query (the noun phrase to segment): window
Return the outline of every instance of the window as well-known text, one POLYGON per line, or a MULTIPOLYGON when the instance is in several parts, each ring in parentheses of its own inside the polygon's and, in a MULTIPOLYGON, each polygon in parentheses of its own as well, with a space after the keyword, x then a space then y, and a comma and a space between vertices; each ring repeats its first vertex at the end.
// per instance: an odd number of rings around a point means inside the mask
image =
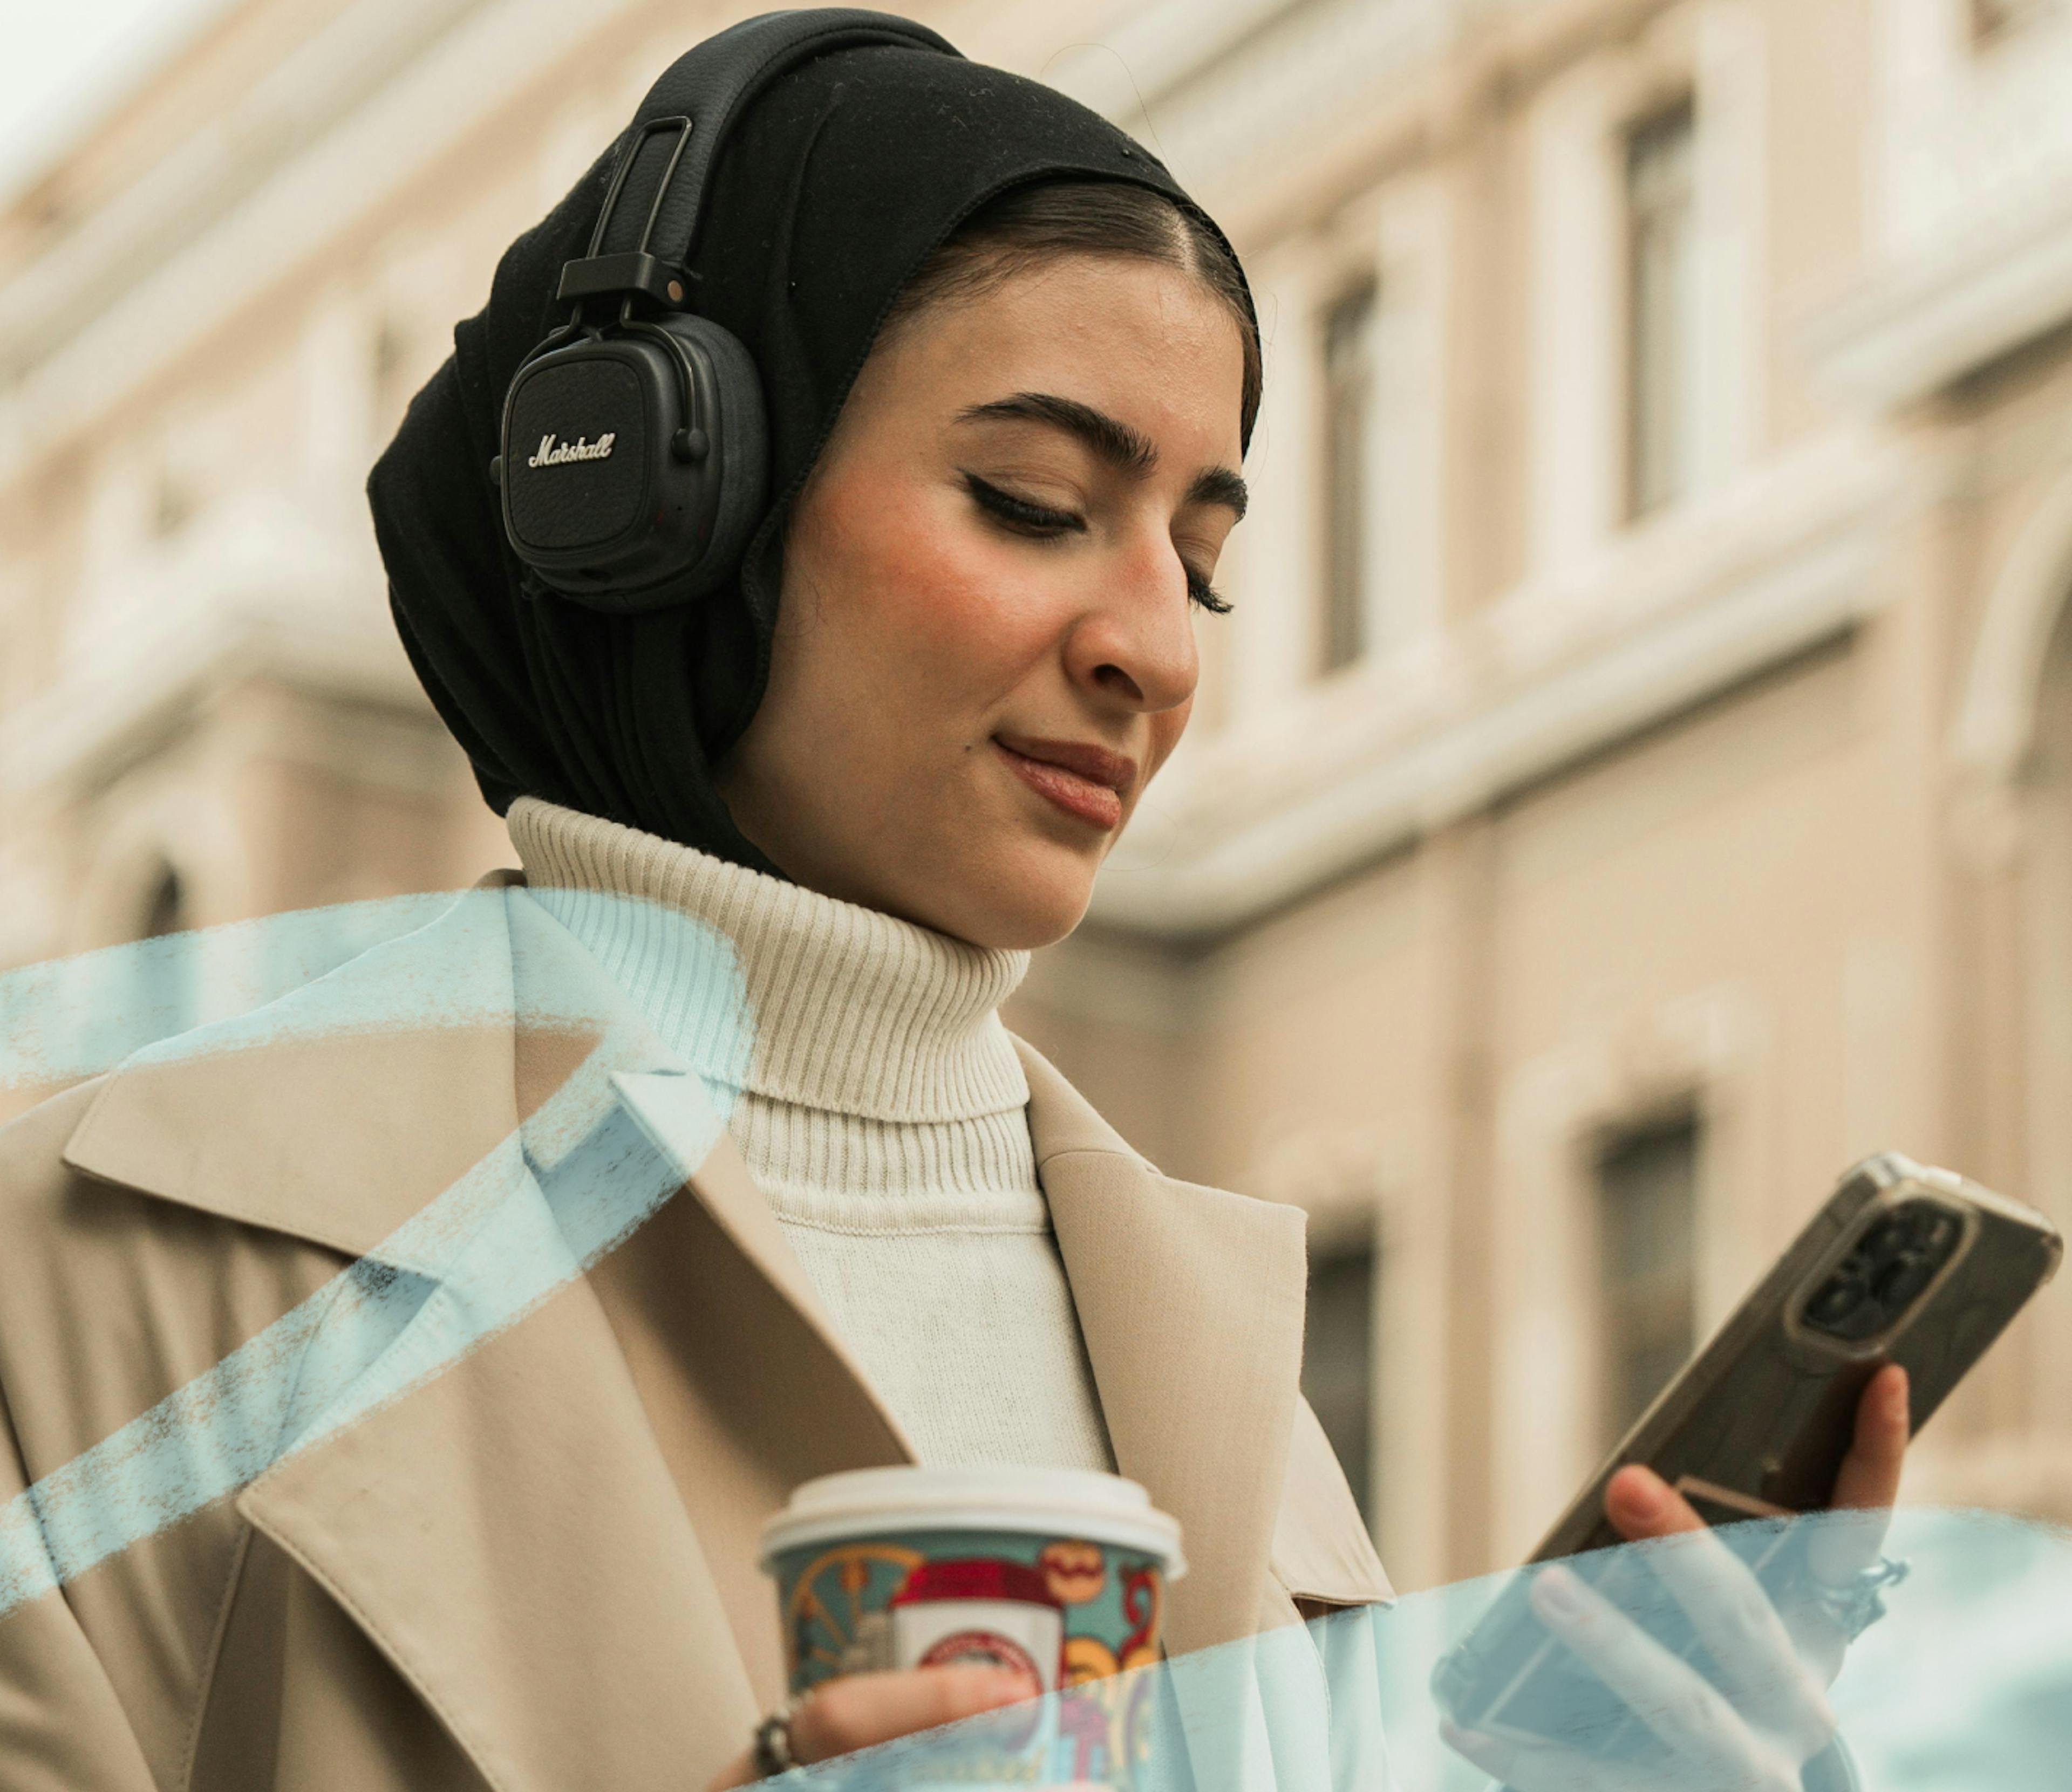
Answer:
POLYGON ((1606 1442, 1615 1441, 1688 1358, 1696 1343, 1694 1251, 1699 1128, 1696 1117, 1688 1116, 1614 1138, 1597 1159, 1606 1442))
POLYGON ((1338 1248, 1313 1249, 1309 1268, 1301 1390, 1314 1409, 1343 1469, 1363 1515, 1371 1527, 1372 1415, 1375 1382, 1375 1290, 1379 1257, 1371 1239, 1338 1248))
POLYGON ((1626 508, 1629 518, 1638 519, 1684 496, 1691 483, 1691 364, 1696 295, 1693 208, 1694 110, 1688 99, 1634 125, 1626 136, 1625 176, 1627 226, 1626 508))
POLYGON ((1372 560, 1368 501, 1371 416, 1375 379, 1373 342, 1376 293, 1374 281, 1367 278, 1346 291, 1325 310, 1322 331, 1323 363, 1325 584, 1319 668, 1326 673, 1354 662, 1366 651, 1367 598, 1372 560))

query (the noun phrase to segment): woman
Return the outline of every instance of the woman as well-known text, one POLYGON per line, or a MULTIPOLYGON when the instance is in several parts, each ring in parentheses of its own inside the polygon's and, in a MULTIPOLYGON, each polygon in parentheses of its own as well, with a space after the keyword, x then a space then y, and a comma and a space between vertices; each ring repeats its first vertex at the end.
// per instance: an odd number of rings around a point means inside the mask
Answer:
MULTIPOLYGON (((552 322, 555 273, 590 233, 610 158, 512 250, 370 484, 397 623, 424 683, 512 830, 524 875, 220 1036, 195 1038, 46 1104, 0 1136, 0 1376, 18 1475, 65 1571, 0 1618, 0 1778, 23 1788, 676 1787, 742 1784, 767 1764, 746 1744, 783 1692, 776 1612, 754 1556, 761 1520, 811 1474, 898 1461, 1059 1463, 1120 1470, 1182 1520, 1192 1571, 1173 1593, 1166 1640, 1176 1653, 1388 1595, 1380 1567, 1297 1382, 1304 1266, 1295 1213, 1166 1178, 1126 1146, 996 1012, 1038 947, 1078 923, 1099 863, 1186 725, 1217 556, 1244 506, 1240 466, 1259 396, 1259 343, 1248 293, 1223 238, 1141 147, 1046 89, 936 52, 881 47, 830 52, 771 86, 722 154, 690 270, 699 307, 747 344, 770 404, 772 501, 734 580, 712 597, 627 618, 559 600, 524 576, 504 535, 489 470, 506 383, 552 322), (609 1034, 607 1104, 668 1146, 688 1066, 735 1100, 723 1137, 682 1146, 684 1187, 587 1271, 520 1301, 451 1269, 516 1189, 543 1234, 582 1219, 554 1177, 602 1138, 547 1143, 541 1118, 595 1068, 609 1034), (123 1448, 194 1456, 230 1395, 161 1405, 253 1353, 293 1371, 267 1458, 199 1501, 149 1484, 144 1517, 68 1519, 74 1466, 141 1413, 186 1414, 123 1448), (741 978, 754 1031, 731 1059, 702 994, 717 937, 741 978), (467 1339, 432 1374, 382 1384, 388 1359, 427 1333, 467 1339), (517 990, 504 1017, 417 999, 477 975, 517 990), (339 1364, 338 1309, 393 1314, 381 1348, 339 1364), (323 1021, 401 994, 419 1021, 379 1031, 323 1021), (549 984, 597 1024, 538 1024, 549 984), (500 1175, 490 1209, 446 1204, 500 1175)), ((1589 1610, 1548 1615, 1644 1703, 1671 1707, 1683 1784, 1783 1786, 1824 1743, 1836 1638, 1708 1559, 1688 1600, 1748 1696, 1730 1702, 1589 1610)), ((988 1708, 1008 1688, 973 1668, 853 1677, 790 1716, 789 1750, 811 1761, 988 1708)), ((1844 1497, 1889 1504, 1906 1430, 1889 1381, 1867 1395, 1844 1497)), ((1616 1483, 1611 1515, 1630 1537, 1695 1528, 1684 1502, 1638 1469, 1616 1483)), ((1573 1782, 1572 1763, 1459 1744, 1524 1791, 1573 1782)))

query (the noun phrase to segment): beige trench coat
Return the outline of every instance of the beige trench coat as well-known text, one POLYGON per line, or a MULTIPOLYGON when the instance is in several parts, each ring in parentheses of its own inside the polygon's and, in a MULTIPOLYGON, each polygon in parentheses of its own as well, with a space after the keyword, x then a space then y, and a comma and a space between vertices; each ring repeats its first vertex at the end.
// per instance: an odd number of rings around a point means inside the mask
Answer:
MULTIPOLYGON (((430 1380, 0 1618, 0 1785, 10 1792, 417 1792, 488 1786, 505 1792, 685 1792, 734 1755, 783 1687, 776 1602, 754 1560, 757 1528, 800 1480, 823 1472, 912 1459, 912 1447, 836 1331, 725 1135, 680 1190, 623 1245, 430 1380), (666 1356, 680 1398, 643 1404, 642 1352, 666 1356), (617 1277, 612 1305, 649 1322, 615 1331, 599 1287, 617 1277)), ((42 1104, 0 1134, 0 1508, 309 1301, 514 1131, 586 1044, 511 1024, 466 1023, 397 1032, 279 1029, 266 1044, 135 1062, 42 1104)), ((1388 1598, 1388 1585, 1321 1429, 1297 1392, 1305 1269, 1298 1212, 1166 1177, 1123 1142, 1046 1060, 1020 1041, 1037 1161, 1120 1468, 1182 1520, 1191 1571, 1171 1596, 1166 1645, 1177 1654, 1294 1620, 1296 1599, 1350 1605, 1388 1598)), ((475 912, 372 951, 327 980, 329 994, 515 948, 475 912)), ((509 873, 481 899, 548 951, 578 952, 509 873)), ((301 992, 267 1011, 293 1021, 301 992)))

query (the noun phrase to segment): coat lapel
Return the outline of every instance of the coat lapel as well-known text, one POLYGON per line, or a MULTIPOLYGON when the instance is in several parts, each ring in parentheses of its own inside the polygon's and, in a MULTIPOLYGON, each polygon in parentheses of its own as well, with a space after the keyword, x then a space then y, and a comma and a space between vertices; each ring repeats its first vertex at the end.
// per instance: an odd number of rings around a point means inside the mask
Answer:
POLYGON ((1252 1634, 1270 1597, 1269 1564, 1297 1401, 1306 1274, 1304 1217, 1299 1211, 1166 1178, 1131 1150, 1046 1060, 1017 1039, 1031 1091, 1030 1122, 1038 1168, 1120 1473, 1145 1485, 1156 1504, 1180 1519, 1189 1572, 1173 1589, 1166 1638, 1172 1653, 1192 1651, 1252 1634))
POLYGON ((581 1277, 419 1388, 286 1461, 245 1491, 238 1508, 337 1600, 436 1714, 492 1786, 520 1792, 594 1784, 658 1791, 705 1782, 751 1728, 758 1707, 705 1556, 655 1441, 594 1292, 581 1277))
POLYGON ((522 893, 478 890, 432 926, 380 948, 257 1015, 142 1056, 113 1076, 68 1144, 67 1161, 85 1174, 407 1271, 415 1290, 371 1353, 348 1335, 358 1286, 343 1275, 298 1375, 331 1403, 298 1413, 317 1435, 245 1489, 237 1507, 335 1598, 500 1789, 701 1785, 742 1744, 767 1693, 744 1664, 720 1589, 573 1235, 601 1226, 577 1175, 586 1150, 615 1163, 658 1154, 689 1194, 667 1195, 632 1238, 690 1254, 696 1269, 676 1290, 690 1306, 754 1315, 755 1349, 730 1371, 813 1415, 777 1454, 792 1475, 911 1458, 911 1447, 841 1343, 731 1143, 700 1108, 696 1075, 656 1042, 571 939, 522 893), (541 1141, 557 1100, 586 1078, 608 1077, 591 1137, 541 1141), (582 985, 580 1016, 527 989, 527 978, 582 985), (351 1380, 313 1369, 328 1343, 338 1362, 372 1356, 351 1380), (395 1024, 399 989, 424 1024, 395 1024), (557 1024, 519 1027, 545 1010, 557 1024))

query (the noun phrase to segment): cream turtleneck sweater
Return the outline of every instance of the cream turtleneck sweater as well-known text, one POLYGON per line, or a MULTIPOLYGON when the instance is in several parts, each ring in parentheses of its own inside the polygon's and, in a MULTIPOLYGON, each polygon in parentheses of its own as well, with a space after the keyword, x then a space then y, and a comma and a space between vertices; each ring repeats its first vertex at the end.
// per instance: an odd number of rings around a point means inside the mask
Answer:
POLYGON ((699 956, 672 917, 702 922, 732 941, 754 1017, 754 1047, 728 1128, 825 1306, 927 1464, 1030 1463, 1113 1470, 1113 1460, 1036 1167, 1026 1112, 1029 1086, 997 1009, 1026 973, 1027 952, 984 949, 624 826, 528 798, 519 799, 507 818, 532 893, 587 948, 668 1043, 697 1060, 691 1027, 699 956))

